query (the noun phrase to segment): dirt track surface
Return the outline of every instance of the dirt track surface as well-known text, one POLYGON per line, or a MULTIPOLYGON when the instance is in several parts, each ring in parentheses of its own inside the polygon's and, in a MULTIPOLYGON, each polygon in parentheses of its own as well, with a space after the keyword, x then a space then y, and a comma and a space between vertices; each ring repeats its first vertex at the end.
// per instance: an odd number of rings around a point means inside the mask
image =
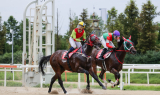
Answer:
MULTIPOLYGON (((116 90, 108 90, 96 89, 92 89, 93 93, 91 94, 82 94, 79 89, 68 89, 70 88, 66 89, 68 91, 69 95, 77 95, 75 94, 80 95, 160 95, 160 91, 126 91, 122 90, 124 91, 116 90)), ((47 93, 48 92, 48 88, 39 88, 23 87, 0 87, 0 95, 52 95, 47 93)), ((53 87, 52 91, 55 90, 57 90, 59 93, 59 95, 64 95, 62 90, 59 87, 58 89, 54 88, 53 87)))

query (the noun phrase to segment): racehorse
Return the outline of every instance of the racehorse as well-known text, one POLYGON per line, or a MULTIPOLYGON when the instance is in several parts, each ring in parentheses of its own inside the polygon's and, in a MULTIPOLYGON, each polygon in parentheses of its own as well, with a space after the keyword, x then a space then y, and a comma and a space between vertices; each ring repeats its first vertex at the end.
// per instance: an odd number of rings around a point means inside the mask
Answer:
POLYGON ((131 42, 131 37, 130 35, 129 39, 127 39, 123 37, 123 39, 120 39, 120 42, 118 42, 118 48, 116 50, 112 50, 112 49, 108 52, 107 52, 108 54, 111 53, 109 57, 107 58, 103 58, 106 60, 102 61, 97 59, 96 57, 100 50, 95 50, 95 48, 92 52, 92 57, 91 55, 92 62, 92 66, 95 74, 97 75, 97 66, 100 66, 101 68, 101 72, 99 76, 104 82, 106 85, 107 87, 107 81, 104 79, 103 78, 104 73, 107 71, 109 71, 109 72, 114 74, 116 81, 114 84, 109 78, 108 80, 112 85, 112 87, 116 87, 114 86, 119 85, 120 82, 119 81, 120 76, 119 71, 123 70, 122 69, 123 64, 126 53, 126 52, 130 52, 132 54, 136 54, 136 48, 135 50, 134 45, 132 41, 131 42))
POLYGON ((61 78, 61 74, 66 70, 79 73, 85 73, 87 76, 87 85, 86 89, 88 89, 89 91, 90 87, 89 74, 98 82, 101 87, 102 85, 102 89, 106 89, 106 87, 100 82, 98 78, 94 73, 93 68, 92 70, 91 59, 90 57, 94 46, 95 47, 97 48, 98 50, 101 45, 101 42, 100 42, 98 37, 96 35, 92 34, 90 34, 86 41, 86 43, 79 48, 78 49, 76 53, 73 53, 73 54, 67 61, 61 58, 66 50, 59 50, 54 53, 51 55, 42 57, 39 63, 39 69, 42 73, 43 75, 45 74, 43 70, 43 68, 48 61, 50 60, 50 63, 52 67, 55 72, 55 74, 52 78, 50 84, 50 86, 48 92, 49 93, 51 92, 52 86, 56 79, 58 79, 58 82, 61 87, 62 88, 64 93, 67 94, 67 92, 64 87, 63 84, 63 82, 61 78))

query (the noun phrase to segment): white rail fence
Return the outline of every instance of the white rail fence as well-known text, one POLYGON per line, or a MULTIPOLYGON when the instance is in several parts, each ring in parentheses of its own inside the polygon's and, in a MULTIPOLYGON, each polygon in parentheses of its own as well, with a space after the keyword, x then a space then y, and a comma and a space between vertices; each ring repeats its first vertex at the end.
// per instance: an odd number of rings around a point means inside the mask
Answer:
MULTIPOLYGON (((147 84, 149 84, 149 74, 160 74, 160 71, 155 72, 155 69, 160 69, 160 65, 158 64, 123 64, 123 69, 129 69, 126 71, 121 71, 120 74, 121 74, 120 81, 120 90, 124 89, 123 88, 123 74, 125 74, 125 83, 127 83, 127 73, 128 75, 128 85, 130 85, 130 74, 133 73, 140 73, 147 74, 147 84), (147 69, 150 71, 134 71, 134 69, 147 69)), ((0 69, 0 71, 4 71, 4 86, 6 86, 6 79, 7 73, 5 72, 9 71, 12 71, 13 73, 13 82, 14 80, 14 72, 17 71, 15 72, 19 71, 22 72, 22 68, 27 68, 25 69, 32 68, 38 68, 38 65, 27 65, 17 64, 13 64, 17 66, 17 68, 20 68, 21 70, 8 69, 4 68, 5 69, 0 69)), ((80 81, 80 73, 78 73, 78 85, 79 89, 81 87, 80 84, 81 84, 80 81)), ((42 89, 43 85, 42 87, 43 81, 42 77, 41 75, 41 81, 40 86, 42 89)), ((92 85, 94 85, 94 80, 92 77, 92 85)), ((9 64, 0 64, 1 65, 11 65, 9 64)), ((51 66, 47 66, 46 68, 51 68, 51 66)), ((99 69, 100 69, 100 67, 96 67, 99 69)), ((109 73, 108 71, 105 73, 109 73)))

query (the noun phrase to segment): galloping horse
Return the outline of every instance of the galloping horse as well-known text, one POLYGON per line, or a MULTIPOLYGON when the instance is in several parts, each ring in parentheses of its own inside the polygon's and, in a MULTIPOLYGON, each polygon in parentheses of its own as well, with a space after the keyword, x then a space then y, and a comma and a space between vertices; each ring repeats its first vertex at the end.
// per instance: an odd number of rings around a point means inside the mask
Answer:
POLYGON ((52 86, 56 79, 58 79, 58 82, 66 95, 67 93, 63 85, 63 82, 61 78, 61 74, 66 70, 79 73, 85 73, 87 76, 87 87, 86 87, 89 91, 90 87, 89 74, 98 82, 101 87, 102 85, 102 89, 106 89, 106 87, 100 82, 98 78, 94 73, 93 68, 92 70, 91 59, 90 57, 94 46, 95 47, 96 47, 98 50, 101 45, 101 44, 97 36, 93 34, 91 34, 87 39, 86 43, 81 47, 79 48, 77 52, 72 55, 69 60, 63 59, 62 58, 63 55, 66 50, 59 50, 54 53, 51 55, 42 57, 39 64, 39 70, 42 71, 42 74, 45 74, 43 70, 44 64, 46 64, 50 59, 50 63, 52 67, 55 72, 55 74, 52 78, 50 84, 50 86, 48 92, 49 93, 51 92, 52 86))
POLYGON ((119 85, 119 80, 120 76, 119 71, 123 70, 122 69, 122 67, 126 53, 126 52, 130 52, 132 54, 136 54, 136 48, 135 50, 134 45, 132 41, 131 42, 131 37, 130 35, 129 39, 125 39, 124 36, 122 40, 121 38, 120 41, 118 44, 118 48, 115 50, 108 51, 111 52, 110 56, 103 61, 98 60, 96 57, 100 50, 95 50, 95 48, 92 52, 92 56, 91 57, 92 61, 92 65, 95 73, 97 76, 97 68, 95 67, 100 66, 101 68, 101 72, 99 76, 104 82, 106 85, 107 87, 107 81, 104 79, 103 78, 104 73, 107 71, 109 71, 109 72, 114 74, 115 76, 116 82, 114 83, 109 79, 107 80, 113 84, 112 87, 115 87, 115 85, 119 85))

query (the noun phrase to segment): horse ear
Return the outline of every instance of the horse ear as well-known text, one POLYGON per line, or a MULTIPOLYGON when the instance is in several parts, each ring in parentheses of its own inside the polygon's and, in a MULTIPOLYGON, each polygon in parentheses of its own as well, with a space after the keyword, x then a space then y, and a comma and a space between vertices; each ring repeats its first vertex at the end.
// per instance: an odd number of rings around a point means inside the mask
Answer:
POLYGON ((126 41, 126 39, 127 38, 123 37, 123 40, 126 41))
POLYGON ((129 40, 131 40, 131 36, 130 34, 129 40))

